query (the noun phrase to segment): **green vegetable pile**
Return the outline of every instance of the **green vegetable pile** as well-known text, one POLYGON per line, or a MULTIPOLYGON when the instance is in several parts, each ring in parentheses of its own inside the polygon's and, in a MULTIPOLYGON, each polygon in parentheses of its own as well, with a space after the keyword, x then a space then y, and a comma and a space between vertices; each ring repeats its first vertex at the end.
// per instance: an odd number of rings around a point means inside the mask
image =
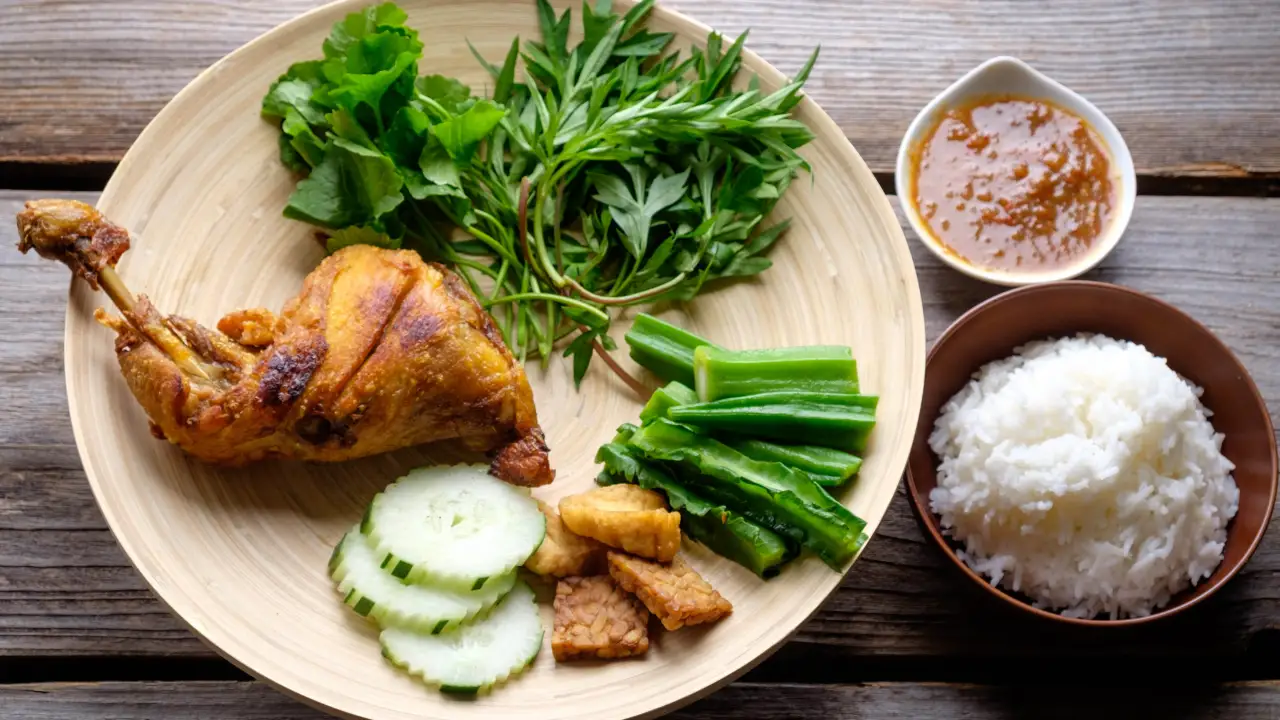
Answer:
POLYGON ((320 59, 295 64, 274 83, 263 100, 262 115, 280 124, 280 157, 302 176, 283 213, 326 230, 329 252, 357 243, 410 248, 457 271, 498 321, 509 347, 521 360, 534 355, 549 359, 557 339, 579 332, 563 353, 574 357, 575 379, 580 382, 596 349, 614 349, 607 335, 611 307, 661 300, 690 300, 713 280, 754 275, 771 266, 764 254, 788 226, 786 220, 769 226, 765 220, 805 162, 796 151, 814 136, 792 116, 817 52, 789 85, 765 94, 754 77, 745 89, 734 89, 746 34, 727 46, 717 33, 685 56, 666 50, 673 36, 644 29, 653 0, 642 0, 621 16, 611 11, 611 0, 582 5, 582 42, 569 47, 570 11, 558 16, 545 0, 537 0, 541 41, 513 42, 502 64, 493 65, 473 51, 492 79, 490 96, 480 97, 456 79, 418 72, 424 45, 399 7, 389 2, 350 15, 333 27, 320 59))
POLYGON ((848 347, 820 346, 731 352, 650 315, 641 313, 626 338, 633 359, 669 383, 654 393, 640 414, 641 426, 622 425, 613 441, 600 448, 595 459, 604 466, 596 481, 603 485, 626 482, 666 493, 669 504, 681 513, 682 528, 689 537, 765 578, 776 575, 784 564, 807 548, 839 571, 865 544, 864 522, 833 498, 825 488, 842 486, 860 470, 862 452, 875 422, 876 396, 860 394, 856 363, 848 347))

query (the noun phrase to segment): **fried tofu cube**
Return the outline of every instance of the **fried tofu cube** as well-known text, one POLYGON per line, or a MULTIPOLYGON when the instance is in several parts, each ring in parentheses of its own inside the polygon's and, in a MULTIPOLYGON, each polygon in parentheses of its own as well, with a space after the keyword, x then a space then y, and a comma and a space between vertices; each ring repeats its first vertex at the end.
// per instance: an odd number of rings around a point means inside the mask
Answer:
POLYGON ((593 489, 587 492, 563 498, 559 505, 560 515, 566 527, 573 532, 629 553, 666 562, 674 557, 680 545, 680 513, 667 510, 665 500, 661 494, 632 485, 618 484, 593 489))
POLYGON ((607 575, 565 578, 558 582, 554 602, 555 617, 552 644, 553 654, 557 662, 588 658, 613 659, 645 654, 649 646, 647 625, 650 614, 635 597, 622 589, 607 575))
POLYGON ((732 605, 679 556, 668 565, 662 565, 645 559, 614 552, 608 552, 609 573, 620 587, 635 594, 670 632, 685 626, 716 621, 732 612, 732 605))
POLYGON ((540 500, 537 505, 546 517, 546 535, 538 550, 524 563, 527 569, 539 575, 557 577, 582 576, 604 571, 603 564, 605 549, 599 542, 574 533, 567 528, 555 508, 540 500))

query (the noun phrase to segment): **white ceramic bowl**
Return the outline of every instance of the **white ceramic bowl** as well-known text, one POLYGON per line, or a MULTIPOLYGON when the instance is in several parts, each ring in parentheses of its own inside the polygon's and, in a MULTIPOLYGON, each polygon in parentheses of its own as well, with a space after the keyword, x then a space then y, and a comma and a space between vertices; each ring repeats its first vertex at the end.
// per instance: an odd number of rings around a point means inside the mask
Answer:
POLYGON ((1136 194, 1135 171, 1131 155, 1120 133, 1106 115, 1083 97, 1016 58, 1001 56, 986 61, 958 80, 932 100, 911 123, 901 143, 896 164, 896 193, 908 220, 919 239, 946 264, 972 277, 1002 286, 1017 286, 1059 281, 1074 278, 1092 269, 1117 245, 1132 215, 1136 194), (913 164, 911 160, 912 150, 922 143, 942 113, 971 99, 993 95, 1010 95, 1049 101, 1076 114, 1088 122, 1100 135, 1110 162, 1111 179, 1117 190, 1118 204, 1103 234, 1093 246, 1089 254, 1075 263, 1056 270, 1023 273, 985 269, 969 264, 945 249, 931 233, 910 198, 913 164))

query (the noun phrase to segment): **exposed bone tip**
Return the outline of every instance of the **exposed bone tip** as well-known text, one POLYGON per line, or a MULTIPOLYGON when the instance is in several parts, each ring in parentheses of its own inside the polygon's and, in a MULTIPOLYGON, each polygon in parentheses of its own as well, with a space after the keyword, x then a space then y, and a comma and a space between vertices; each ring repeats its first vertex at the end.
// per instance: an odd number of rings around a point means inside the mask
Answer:
POLYGON ((122 310, 128 310, 132 303, 129 293, 115 274, 114 267, 130 246, 129 232, 108 221, 92 206, 75 200, 46 199, 27 202, 23 210, 16 215, 19 236, 18 249, 24 253, 33 248, 42 258, 62 262, 95 289, 104 288, 122 310))
POLYGON ((56 199, 43 199, 25 202, 24 209, 16 215, 19 237, 18 249, 24 253, 32 249, 43 257, 66 262, 68 254, 74 253, 77 238, 90 239, 103 222, 101 216, 95 208, 79 201, 56 199))

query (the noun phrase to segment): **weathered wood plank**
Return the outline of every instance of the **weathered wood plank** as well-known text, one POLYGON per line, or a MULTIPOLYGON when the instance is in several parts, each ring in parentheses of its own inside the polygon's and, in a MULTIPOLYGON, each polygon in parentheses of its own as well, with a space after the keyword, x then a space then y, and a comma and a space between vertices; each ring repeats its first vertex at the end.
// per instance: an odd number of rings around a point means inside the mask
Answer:
POLYGON ((72 718, 79 720, 152 720, 159 718, 170 720, 205 720, 212 717, 221 720, 320 720, 330 716, 306 706, 262 684, 247 682, 188 682, 184 683, 87 683, 41 684, 0 686, 0 706, 7 716, 29 720, 50 720, 72 718))
POLYGON ((749 684, 735 684, 669 717, 675 720, 715 720, 748 717, 763 720, 790 718, 826 718, 832 720, 903 720, 948 719, 981 720, 1027 716, 1039 720, 1111 719, 1172 716, 1187 720, 1238 720, 1275 718, 1280 702, 1280 686, 1274 683, 1244 683, 1166 687, 1120 688, 1100 686, 1084 681, 1064 692, 1062 688, 974 685, 893 683, 824 686, 749 684))
MULTIPOLYGON (((13 245, 12 226, 0 221, 0 332, 8 341, 0 345, 0 451, 0 656, 203 655, 211 654, 154 600, 123 557, 94 505, 72 444, 61 374, 61 332, 66 283, 63 269, 4 249, 13 245)), ((865 554, 842 587, 798 634, 802 646, 844 657, 1010 657, 1043 655, 1047 643, 1059 656, 1160 655, 1242 658, 1260 639, 1272 644, 1280 621, 1280 534, 1272 532, 1245 571, 1217 599, 1180 620, 1145 630, 1096 634, 1063 632, 1003 614, 957 576, 925 541, 900 492, 865 554)), ((1139 287, 1174 302, 1216 330, 1238 352, 1273 407, 1280 401, 1280 247, 1274 241, 1274 228, 1280 226, 1280 200, 1141 197, 1127 238, 1094 277, 1139 287)), ((935 336, 958 314, 997 290, 946 269, 913 241, 930 336, 935 336)), ((0 219, 13 216, 22 195, 0 192, 0 219)))
MULTIPOLYGON (((1196 0, 1152 0, 1130 3, 1084 0, 1037 5, 1033 13, 1020 0, 956 0, 946 3, 912 0, 814 0, 799 11, 792 0, 670 0, 669 5, 727 33, 752 29, 750 46, 785 72, 797 70, 816 43, 824 49, 809 90, 842 127, 874 170, 891 172, 898 142, 911 118, 937 92, 979 62, 999 53, 1019 56, 1094 100, 1118 124, 1142 173, 1237 177, 1251 173, 1280 173, 1280 136, 1273 132, 1280 108, 1280 44, 1271 1, 1257 0, 1211 3, 1196 0)), ((62 163, 116 161, 159 108, 205 66, 278 23, 320 4, 320 0, 195 0, 178 4, 149 0, 18 0, 6 3, 0 31, 0 162, 62 163)))
MULTIPOLYGON (((1256 682, 1157 688, 1120 689, 1083 685, 1073 687, 1069 693, 1032 687, 909 683, 884 683, 849 685, 782 685, 738 683, 667 717, 683 720, 824 718, 830 720, 918 720, 937 719, 993 720, 1010 717, 1035 717, 1039 720, 1090 718, 1101 720, 1172 715, 1185 720, 1268 720, 1280 713, 1280 683, 1256 682), (1050 692, 1054 702, 1044 702, 1050 692)), ((0 707, 23 720, 52 720, 73 717, 79 720, 147 720, 163 716, 168 720, 202 720, 213 716, 222 720, 319 720, 326 716, 256 682, 178 682, 172 683, 79 683, 0 686, 0 707)))

